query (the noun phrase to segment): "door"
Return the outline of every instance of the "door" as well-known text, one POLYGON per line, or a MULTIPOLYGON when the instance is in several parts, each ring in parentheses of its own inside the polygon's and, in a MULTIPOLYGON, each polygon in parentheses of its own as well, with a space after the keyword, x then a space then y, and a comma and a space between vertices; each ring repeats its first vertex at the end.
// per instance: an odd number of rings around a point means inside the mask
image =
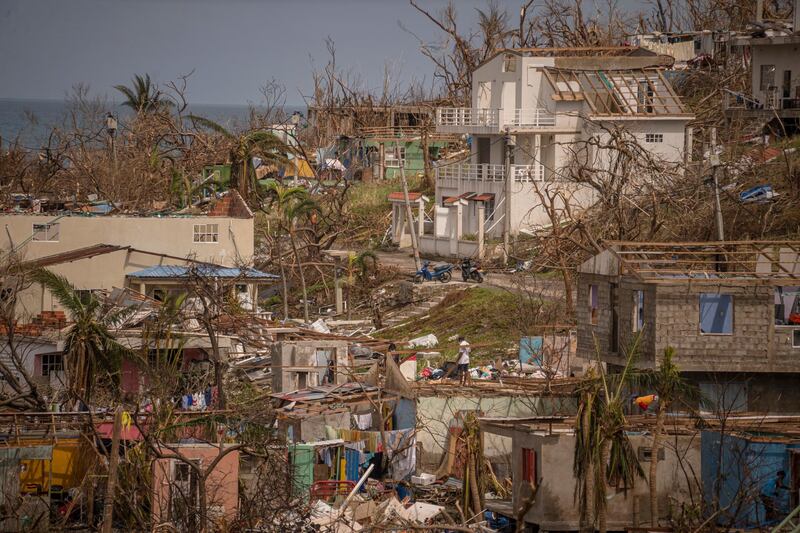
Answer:
POLYGON ((800 503, 800 450, 792 449, 790 450, 790 510, 796 508, 800 503))
POLYGON ((488 137, 477 137, 477 164, 490 164, 490 158, 491 142, 488 137))

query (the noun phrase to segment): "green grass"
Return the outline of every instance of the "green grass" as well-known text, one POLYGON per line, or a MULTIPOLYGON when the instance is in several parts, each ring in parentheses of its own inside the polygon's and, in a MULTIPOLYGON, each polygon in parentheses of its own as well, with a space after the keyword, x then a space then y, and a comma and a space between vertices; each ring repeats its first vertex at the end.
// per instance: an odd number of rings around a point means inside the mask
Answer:
POLYGON ((471 363, 493 362, 496 357, 509 358, 508 350, 518 346, 520 334, 514 318, 518 308, 515 302, 515 296, 507 291, 500 289, 481 287, 449 294, 443 301, 431 310, 427 318, 413 321, 409 324, 384 331, 380 335, 386 338, 404 341, 431 333, 437 336, 439 344, 433 351, 441 352, 444 359, 454 360, 457 350, 457 340, 447 340, 454 335, 462 335, 469 341, 472 347, 471 363))

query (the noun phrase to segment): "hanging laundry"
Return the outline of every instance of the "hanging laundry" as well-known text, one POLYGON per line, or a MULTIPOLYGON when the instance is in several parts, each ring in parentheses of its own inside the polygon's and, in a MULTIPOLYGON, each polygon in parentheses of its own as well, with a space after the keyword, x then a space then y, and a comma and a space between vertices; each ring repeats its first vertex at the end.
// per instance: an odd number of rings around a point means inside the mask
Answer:
POLYGON ((354 422, 356 426, 359 430, 370 430, 372 423, 372 413, 366 413, 368 414, 353 415, 354 422))

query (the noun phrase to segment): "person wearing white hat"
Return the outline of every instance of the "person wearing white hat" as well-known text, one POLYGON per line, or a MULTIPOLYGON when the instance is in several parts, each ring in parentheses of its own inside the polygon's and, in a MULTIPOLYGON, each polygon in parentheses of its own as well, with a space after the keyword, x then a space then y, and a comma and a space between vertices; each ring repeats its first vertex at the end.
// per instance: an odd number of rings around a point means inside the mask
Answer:
POLYGON ((469 374, 470 352, 470 343, 462 336, 458 338, 459 344, 459 356, 457 360, 457 370, 460 377, 460 381, 463 386, 468 380, 469 374))

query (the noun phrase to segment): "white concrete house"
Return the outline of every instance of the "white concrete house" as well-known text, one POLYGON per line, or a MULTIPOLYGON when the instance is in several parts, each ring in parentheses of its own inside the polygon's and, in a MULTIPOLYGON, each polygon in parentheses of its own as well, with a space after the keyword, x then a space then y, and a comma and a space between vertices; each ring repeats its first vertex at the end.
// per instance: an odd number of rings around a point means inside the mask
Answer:
POLYGON ((776 10, 765 4, 771 4, 766 0, 759 0, 757 8, 757 18, 756 23, 760 28, 747 35, 739 35, 731 39, 731 45, 742 49, 742 56, 750 58, 751 78, 751 95, 728 92, 725 104, 729 114, 761 119, 765 122, 778 118, 790 129, 796 131, 800 114, 800 62, 797 57, 800 52, 800 0, 795 0, 783 10, 776 10))
POLYGON ((587 208, 595 200, 587 187, 565 181, 566 170, 573 162, 573 151, 577 145, 593 136, 601 138, 606 135, 598 125, 612 128, 620 125, 633 134, 646 149, 668 163, 680 164, 685 158, 687 140, 686 127, 693 117, 675 93, 661 68, 672 64, 673 59, 642 48, 611 47, 586 49, 517 49, 500 51, 475 70, 472 82, 472 108, 438 108, 436 116, 437 132, 471 136, 471 154, 466 161, 440 163, 436 173, 436 189, 432 228, 420 237, 420 250, 438 255, 481 256, 484 243, 502 236, 505 228, 506 200, 510 203, 510 234, 515 235, 551 223, 536 191, 557 186, 575 209, 587 208), (507 144, 510 150, 510 175, 506 176, 504 163, 507 144))

